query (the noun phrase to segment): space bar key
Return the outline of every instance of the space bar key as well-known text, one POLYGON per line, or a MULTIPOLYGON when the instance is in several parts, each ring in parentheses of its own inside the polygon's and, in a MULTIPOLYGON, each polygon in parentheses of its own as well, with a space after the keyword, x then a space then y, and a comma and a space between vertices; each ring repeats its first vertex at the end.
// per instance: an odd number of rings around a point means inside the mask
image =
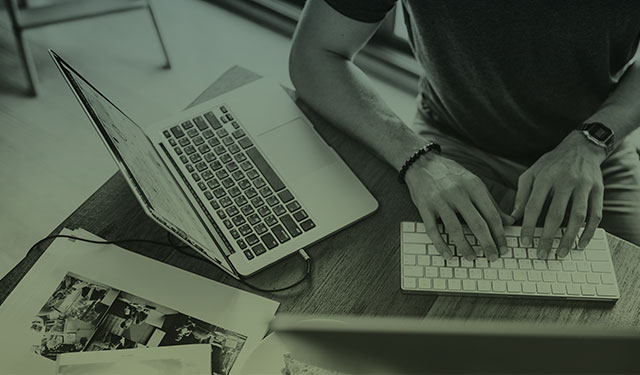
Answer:
POLYGON ((246 153, 260 171, 269 184, 275 192, 277 192, 285 188, 284 184, 264 158, 260 152, 254 147, 245 150, 246 153))

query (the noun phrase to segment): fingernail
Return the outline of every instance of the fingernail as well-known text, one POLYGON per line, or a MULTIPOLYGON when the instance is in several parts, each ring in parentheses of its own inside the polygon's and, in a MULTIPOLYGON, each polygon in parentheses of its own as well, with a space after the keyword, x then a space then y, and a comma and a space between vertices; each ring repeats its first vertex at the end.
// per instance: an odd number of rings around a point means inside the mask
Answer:
POLYGON ((567 253, 567 252, 566 248, 558 248, 557 253, 558 257, 562 258, 566 257, 567 253))
POLYGON ((476 256, 472 254, 469 254, 464 257, 464 258, 469 261, 472 261, 476 259, 476 256))
POLYGON ((506 246, 500 246, 499 251, 500 249, 500 254, 502 255, 506 254, 508 250, 506 246))
POLYGON ((527 236, 523 236, 521 240, 523 246, 527 247, 531 246, 531 238, 527 236))
POLYGON ((489 255, 488 258, 489 261, 494 261, 498 259, 498 256, 497 255, 492 253, 492 254, 489 255))
POLYGON ((538 257, 541 259, 546 259, 548 255, 548 252, 546 250, 538 249, 538 257))

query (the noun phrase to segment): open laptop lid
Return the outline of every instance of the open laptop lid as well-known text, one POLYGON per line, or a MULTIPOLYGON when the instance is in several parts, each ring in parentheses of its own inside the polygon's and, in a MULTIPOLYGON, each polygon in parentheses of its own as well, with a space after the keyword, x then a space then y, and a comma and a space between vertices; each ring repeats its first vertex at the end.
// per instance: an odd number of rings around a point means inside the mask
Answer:
POLYGON ((198 214, 183 193, 149 139, 141 128, 53 51, 49 50, 50 54, 114 159, 120 170, 147 214, 157 222, 177 236, 183 239, 229 273, 236 276, 234 271, 205 227, 193 216, 198 214))
POLYGON ((354 374, 390 373, 407 374, 475 373, 479 374, 604 373, 640 373, 640 361, 636 358, 640 350, 640 330, 615 328, 541 324, 518 322, 443 320, 428 320, 413 318, 384 317, 312 316, 278 315, 270 324, 270 328, 297 360, 326 369, 354 374))

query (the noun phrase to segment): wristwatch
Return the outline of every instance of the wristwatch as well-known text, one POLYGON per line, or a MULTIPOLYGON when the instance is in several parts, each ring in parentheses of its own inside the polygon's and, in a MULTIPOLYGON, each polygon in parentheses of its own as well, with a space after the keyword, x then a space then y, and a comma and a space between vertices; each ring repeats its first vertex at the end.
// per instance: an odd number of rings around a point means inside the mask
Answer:
POLYGON ((603 124, 598 122, 592 123, 586 123, 581 125, 579 129, 585 136, 588 140, 600 147, 604 148, 607 156, 611 153, 613 147, 614 141, 614 132, 609 128, 603 124))

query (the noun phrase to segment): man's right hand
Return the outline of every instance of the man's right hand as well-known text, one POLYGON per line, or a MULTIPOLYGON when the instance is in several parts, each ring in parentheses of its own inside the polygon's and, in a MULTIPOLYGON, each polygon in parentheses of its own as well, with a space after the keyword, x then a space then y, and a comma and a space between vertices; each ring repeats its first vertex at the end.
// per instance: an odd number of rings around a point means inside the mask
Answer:
POLYGON ((487 258, 491 261, 496 260, 499 254, 504 254, 507 250, 506 240, 503 225, 512 225, 514 220, 499 209, 482 180, 456 162, 433 153, 424 155, 410 166, 404 177, 414 203, 417 207, 425 225, 426 231, 440 254, 446 259, 451 259, 453 253, 441 236, 436 225, 437 218, 441 219, 450 237, 460 253, 467 260, 475 259, 477 254, 466 239, 459 216, 464 220, 479 242, 487 258))

